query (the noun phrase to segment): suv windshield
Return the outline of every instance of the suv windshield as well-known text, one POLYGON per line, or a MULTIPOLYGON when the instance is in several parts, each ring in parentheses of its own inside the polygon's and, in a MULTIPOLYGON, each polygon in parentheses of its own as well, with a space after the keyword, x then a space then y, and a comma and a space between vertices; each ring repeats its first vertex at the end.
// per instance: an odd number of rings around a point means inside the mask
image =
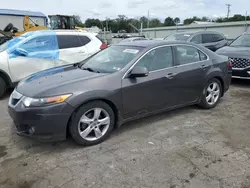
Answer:
POLYGON ((193 33, 179 33, 177 34, 172 34, 165 38, 165 40, 170 41, 187 41, 188 39, 192 34, 193 33))
POLYGON ((107 73, 111 73, 116 72, 122 69, 123 68, 131 61, 136 57, 143 48, 142 47, 122 46, 112 46, 108 48, 104 50, 103 50, 86 61, 81 67, 81 69, 83 69, 90 70, 94 72, 107 73))
POLYGON ((249 34, 247 35, 243 35, 239 37, 234 41, 229 45, 231 46, 237 46, 250 47, 250 35, 249 34))

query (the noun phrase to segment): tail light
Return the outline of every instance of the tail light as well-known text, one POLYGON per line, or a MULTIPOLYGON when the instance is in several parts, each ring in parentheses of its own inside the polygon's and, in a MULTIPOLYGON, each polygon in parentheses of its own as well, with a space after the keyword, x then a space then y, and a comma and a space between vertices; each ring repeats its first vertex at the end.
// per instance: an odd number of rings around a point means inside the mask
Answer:
POLYGON ((108 47, 108 45, 104 43, 102 43, 102 45, 100 47, 101 51, 102 50, 108 47))
POLYGON ((230 59, 228 62, 228 68, 232 69, 232 61, 230 59))

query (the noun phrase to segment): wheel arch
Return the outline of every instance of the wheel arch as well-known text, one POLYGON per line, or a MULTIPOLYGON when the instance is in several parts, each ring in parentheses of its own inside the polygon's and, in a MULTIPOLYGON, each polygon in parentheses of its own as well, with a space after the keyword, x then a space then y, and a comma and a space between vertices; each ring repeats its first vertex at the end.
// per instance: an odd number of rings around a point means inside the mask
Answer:
POLYGON ((110 106, 114 113, 115 117, 115 126, 113 127, 117 128, 120 127, 121 123, 121 116, 120 111, 115 103, 110 100, 109 100, 105 98, 98 97, 96 98, 92 98, 88 100, 86 100, 79 104, 72 113, 68 121, 66 129, 66 134, 68 137, 70 124, 72 120, 72 118, 80 107, 81 107, 85 104, 95 101, 100 101, 104 102, 110 106))

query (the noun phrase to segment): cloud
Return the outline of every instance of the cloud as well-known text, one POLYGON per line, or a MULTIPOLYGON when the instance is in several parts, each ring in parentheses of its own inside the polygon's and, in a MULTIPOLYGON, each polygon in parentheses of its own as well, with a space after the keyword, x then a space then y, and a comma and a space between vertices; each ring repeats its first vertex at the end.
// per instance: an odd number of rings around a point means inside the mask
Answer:
POLYGON ((106 2, 102 3, 98 6, 101 8, 108 8, 112 7, 112 3, 106 2))
POLYGON ((142 5, 148 2, 146 1, 148 0, 136 0, 132 1, 132 0, 128 2, 127 5, 128 8, 136 8, 140 5, 142 5))

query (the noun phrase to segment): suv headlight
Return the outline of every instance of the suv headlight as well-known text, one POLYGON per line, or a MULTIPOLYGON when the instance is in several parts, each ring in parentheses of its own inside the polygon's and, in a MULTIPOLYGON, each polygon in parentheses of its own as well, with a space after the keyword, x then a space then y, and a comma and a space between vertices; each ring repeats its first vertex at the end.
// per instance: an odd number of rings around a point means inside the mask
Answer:
POLYGON ((61 103, 68 99, 72 94, 65 94, 67 95, 62 95, 50 97, 42 98, 36 98, 24 97, 23 101, 22 101, 25 107, 37 107, 50 104, 61 103))

